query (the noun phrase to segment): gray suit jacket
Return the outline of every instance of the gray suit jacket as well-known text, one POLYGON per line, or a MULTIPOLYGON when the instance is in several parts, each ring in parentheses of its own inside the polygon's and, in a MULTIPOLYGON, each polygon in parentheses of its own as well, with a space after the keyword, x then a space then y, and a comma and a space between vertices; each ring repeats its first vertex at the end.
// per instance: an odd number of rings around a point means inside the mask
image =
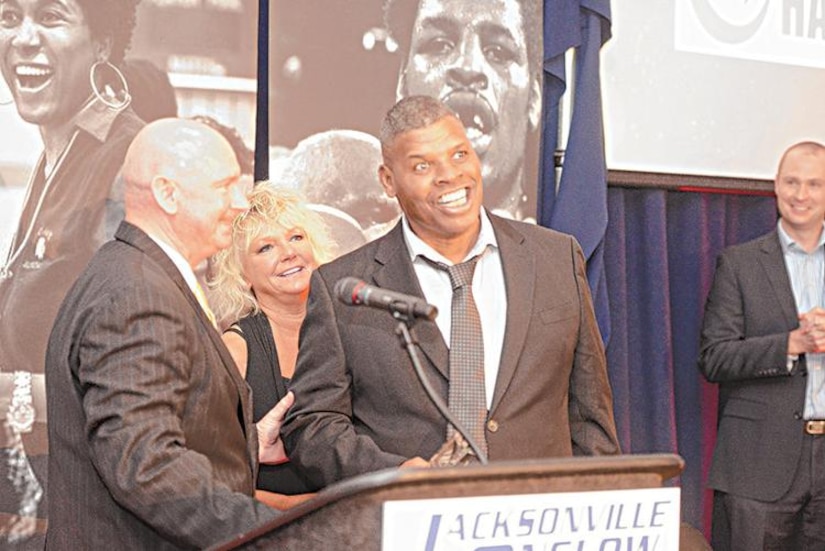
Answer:
POLYGON ((712 488, 744 497, 766 501, 776 500, 789 488, 799 458, 803 436, 802 415, 806 383, 804 357, 789 374, 787 367, 787 345, 789 332, 798 327, 797 311, 777 232, 774 231, 753 241, 726 249, 718 260, 713 285, 706 303, 700 350, 699 367, 708 381, 719 383, 718 430, 709 483, 712 488))
MULTIPOLYGON (((395 332, 396 322, 389 313, 369 308, 347 306, 334 298, 333 287, 341 277, 356 276, 370 284, 424 298, 398 225, 387 235, 317 270, 313 275, 305 322, 302 327, 298 363, 292 385, 296 398, 282 431, 289 456, 318 487, 352 476, 397 465, 414 456, 428 458, 445 442, 446 422, 427 397, 395 332)), ((490 460, 546 458, 576 454, 611 454, 619 452, 603 347, 593 312, 581 250, 573 238, 532 225, 507 220, 490 215, 501 253, 508 301, 506 335, 486 431, 490 460)), ((413 330, 421 346, 425 373, 446 402, 448 386, 448 350, 435 322, 418 321, 413 330)))
POLYGON ((277 514, 252 498, 257 467, 257 442, 248 389, 225 348, 174 264, 145 233, 124 221, 116 234, 116 240, 103 245, 70 291, 59 312, 47 349, 46 372, 50 440, 47 549, 162 549, 204 547, 237 534, 277 514))

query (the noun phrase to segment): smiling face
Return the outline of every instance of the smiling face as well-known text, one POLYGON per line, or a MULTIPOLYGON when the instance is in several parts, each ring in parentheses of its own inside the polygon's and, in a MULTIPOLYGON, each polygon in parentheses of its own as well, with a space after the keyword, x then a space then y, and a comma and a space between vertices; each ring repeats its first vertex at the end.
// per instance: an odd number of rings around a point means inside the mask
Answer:
POLYGON ((421 0, 410 44, 410 52, 399 83, 399 97, 421 94, 439 98, 457 113, 466 128, 466 132, 483 165, 483 175, 490 203, 496 205, 508 196, 523 163, 529 127, 538 123, 539 87, 537 79, 531 78, 520 3, 515 0, 421 0))
POLYGON ((483 194, 480 162, 472 147, 461 122, 453 116, 444 116, 428 126, 399 134, 385 153, 385 160, 378 173, 387 196, 396 197, 416 235, 447 258, 461 260, 474 243, 480 230, 480 210, 483 194))
POLYGON ((775 191, 777 199, 777 206, 781 216, 783 226, 790 236, 797 240, 808 233, 821 231, 825 217, 825 150, 799 147, 788 150, 781 163, 775 181, 775 191))
POLYGON ((311 242, 304 230, 298 227, 286 228, 278 224, 272 224, 268 229, 251 241, 247 249, 242 255, 242 269, 245 280, 249 283, 258 302, 266 302, 268 298, 282 302, 286 299, 294 297, 305 298, 308 292, 311 273, 318 265, 311 242))
POLYGON ((104 48, 93 40, 83 10, 75 0, 0 0, 0 60, 3 76, 12 92, 20 116, 28 122, 46 127, 63 124, 71 118, 90 95, 89 70, 104 48))

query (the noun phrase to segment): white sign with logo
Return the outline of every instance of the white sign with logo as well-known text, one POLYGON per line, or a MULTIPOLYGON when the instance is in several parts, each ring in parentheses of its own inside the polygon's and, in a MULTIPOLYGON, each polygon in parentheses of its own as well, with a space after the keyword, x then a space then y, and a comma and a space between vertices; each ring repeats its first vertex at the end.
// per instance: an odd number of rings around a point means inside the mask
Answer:
POLYGON ((385 502, 383 511, 382 550, 389 551, 617 551, 622 550, 677 551, 679 546, 680 492, 678 488, 643 489, 494 496, 394 501, 385 502))
POLYGON ((675 21, 675 46, 677 50, 730 57, 821 68, 825 66, 825 0, 676 0, 675 21))

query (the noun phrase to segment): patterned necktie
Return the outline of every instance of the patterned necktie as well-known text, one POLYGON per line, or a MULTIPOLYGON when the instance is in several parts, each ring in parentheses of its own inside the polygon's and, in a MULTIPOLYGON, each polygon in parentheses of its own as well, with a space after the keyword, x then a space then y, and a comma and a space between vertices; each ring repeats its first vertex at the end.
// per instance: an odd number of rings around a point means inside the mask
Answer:
POLYGON ((196 280, 195 284, 194 293, 201 307, 209 320, 213 326, 217 329, 217 324, 216 319, 214 314, 209 306, 206 296, 203 289, 200 284, 196 280))
MULTIPOLYGON (((451 266, 439 264, 440 268, 448 272, 453 290, 451 309, 451 331, 449 357, 449 407, 458 420, 468 431, 486 456, 487 450, 485 427, 487 413, 484 374, 484 351, 482 330, 480 318, 473 296, 472 287, 473 274, 480 256, 476 256, 466 262, 451 266)), ((453 437, 454 429, 450 424, 447 434, 448 439, 453 437)))

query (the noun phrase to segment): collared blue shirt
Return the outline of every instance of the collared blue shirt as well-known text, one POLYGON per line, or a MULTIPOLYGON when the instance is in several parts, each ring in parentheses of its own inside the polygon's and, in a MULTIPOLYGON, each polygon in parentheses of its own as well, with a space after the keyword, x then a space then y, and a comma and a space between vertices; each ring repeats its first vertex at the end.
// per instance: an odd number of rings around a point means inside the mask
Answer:
MULTIPOLYGON (((825 230, 820 235, 819 241, 813 251, 808 253, 791 238, 779 222, 777 225, 779 238, 787 271, 790 279, 798 314, 802 314, 816 307, 825 307, 825 230)), ((808 372, 804 412, 804 419, 825 419, 825 353, 806 353, 806 364, 808 372)))

